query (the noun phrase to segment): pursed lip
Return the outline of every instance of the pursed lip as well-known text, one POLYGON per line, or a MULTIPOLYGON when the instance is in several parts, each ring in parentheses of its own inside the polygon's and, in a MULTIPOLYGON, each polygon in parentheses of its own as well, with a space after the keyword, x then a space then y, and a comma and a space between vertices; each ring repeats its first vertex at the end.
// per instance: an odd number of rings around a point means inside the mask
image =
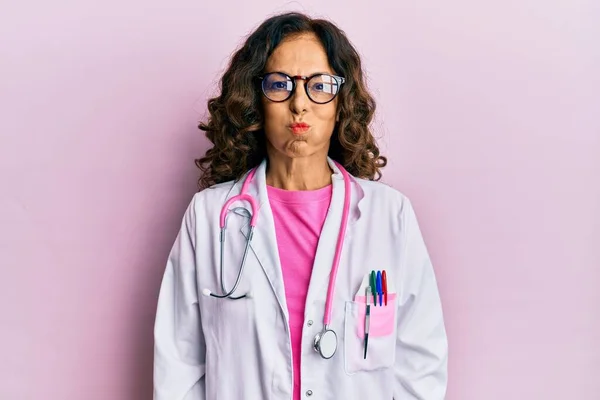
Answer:
POLYGON ((308 128, 311 126, 308 124, 303 122, 299 122, 297 123, 293 123, 289 125, 292 128, 308 128))
POLYGON ((302 122, 297 122, 299 123, 293 123, 289 125, 289 127, 292 131, 292 132, 297 134, 299 133, 303 133, 310 129, 310 125, 306 123, 302 122))

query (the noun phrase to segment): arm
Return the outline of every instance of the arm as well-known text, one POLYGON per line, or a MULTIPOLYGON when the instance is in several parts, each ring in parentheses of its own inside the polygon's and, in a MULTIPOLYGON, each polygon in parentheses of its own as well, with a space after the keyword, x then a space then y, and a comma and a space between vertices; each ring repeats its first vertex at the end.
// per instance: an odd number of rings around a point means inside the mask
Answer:
POLYGON ((154 332, 155 343, 154 348, 154 400, 204 400, 205 348, 204 336, 201 327, 197 293, 195 259, 195 227, 194 200, 185 212, 181 228, 169 255, 160 290, 157 309, 154 332))
POLYGON ((400 278, 397 284, 399 296, 395 376, 396 383, 393 396, 395 400, 443 400, 446 395, 448 346, 443 318, 441 303, 433 268, 419 228, 415 213, 408 199, 405 199, 401 215, 402 249, 400 278))

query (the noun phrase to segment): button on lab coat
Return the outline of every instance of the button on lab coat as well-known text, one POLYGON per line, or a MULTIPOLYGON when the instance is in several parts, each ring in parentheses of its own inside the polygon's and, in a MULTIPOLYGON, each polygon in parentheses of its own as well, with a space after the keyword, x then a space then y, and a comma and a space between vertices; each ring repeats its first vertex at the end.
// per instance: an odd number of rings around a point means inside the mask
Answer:
MULTIPOLYGON (((331 325, 338 338, 337 353, 328 361, 313 350, 313 338, 322 329, 328 283, 341 220, 344 197, 344 178, 333 160, 327 159, 332 169, 332 201, 319 241, 306 301, 301 353, 301 389, 303 397, 322 400, 358 399, 379 400, 441 400, 445 396, 447 380, 447 341, 439 295, 433 268, 410 201, 398 191, 382 183, 351 177, 351 198, 349 219, 335 287, 331 325), (385 270, 395 298, 387 307, 371 306, 371 329, 367 358, 363 360, 364 303, 359 300, 361 285, 371 270, 385 270)), ((222 299, 202 295, 204 288, 221 294, 220 268, 219 215, 225 200, 241 191, 242 181, 222 183, 197 193, 186 210, 180 230, 169 256, 160 290, 155 325, 154 400, 236 400, 247 399, 268 400, 291 399, 293 388, 292 353, 287 306, 272 212, 268 200, 265 175, 266 163, 262 161, 248 189, 259 205, 257 224, 241 280, 235 295, 250 293, 252 297, 238 300, 222 299)), ((225 242, 225 289, 232 288, 238 273, 250 221, 239 209, 229 212, 225 242)), ((245 202, 233 203, 231 209, 250 206, 245 202)))

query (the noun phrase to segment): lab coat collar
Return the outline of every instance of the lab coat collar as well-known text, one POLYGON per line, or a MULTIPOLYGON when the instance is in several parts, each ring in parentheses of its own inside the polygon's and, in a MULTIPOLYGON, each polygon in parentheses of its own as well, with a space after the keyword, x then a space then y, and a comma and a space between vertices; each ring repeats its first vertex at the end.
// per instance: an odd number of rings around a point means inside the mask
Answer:
MULTIPOLYGON (((283 313, 288 320, 288 315, 284 284, 276 237, 273 215, 268 198, 266 179, 266 171, 267 161, 265 158, 257 168, 254 177, 248 188, 249 193, 257 199, 259 206, 259 214, 251 246, 262 267, 269 281, 283 313)), ((345 193, 343 175, 334 161, 328 157, 327 161, 333 172, 332 177, 332 196, 329 209, 318 244, 315 260, 306 302, 307 308, 318 300, 325 301, 325 297, 342 218, 344 197, 345 193)), ((352 234, 353 225, 361 217, 360 204, 364 194, 361 186, 353 176, 349 175, 351 183, 351 198, 348 224, 339 268, 343 268, 345 251, 348 239, 352 234)))
MULTIPOLYGON (((257 199, 261 210, 265 202, 268 206, 268 197, 266 179, 266 174, 267 160, 265 159, 256 167, 256 171, 253 179, 249 186, 249 192, 257 199)), ((364 196, 364 191, 354 176, 348 174, 351 182, 351 192, 350 217, 347 225, 350 226, 360 218, 361 214, 361 201, 364 196)), ((334 201, 333 195, 331 205, 339 206, 341 210, 343 203, 343 193, 344 189, 342 173, 336 163, 328 156, 327 161, 333 172, 332 177, 332 181, 333 189, 339 189, 343 192, 340 199, 341 203, 334 201)), ((242 182, 247 178, 248 172, 241 181, 242 182)))

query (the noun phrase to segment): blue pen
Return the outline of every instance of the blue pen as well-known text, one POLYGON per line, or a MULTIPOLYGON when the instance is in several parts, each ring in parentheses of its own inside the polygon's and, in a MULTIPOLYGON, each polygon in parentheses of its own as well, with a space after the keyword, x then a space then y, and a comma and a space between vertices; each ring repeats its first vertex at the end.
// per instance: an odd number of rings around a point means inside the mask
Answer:
POLYGON ((379 296, 379 305, 382 306, 383 292, 382 282, 382 278, 381 271, 377 271, 376 284, 377 288, 377 293, 379 296))

